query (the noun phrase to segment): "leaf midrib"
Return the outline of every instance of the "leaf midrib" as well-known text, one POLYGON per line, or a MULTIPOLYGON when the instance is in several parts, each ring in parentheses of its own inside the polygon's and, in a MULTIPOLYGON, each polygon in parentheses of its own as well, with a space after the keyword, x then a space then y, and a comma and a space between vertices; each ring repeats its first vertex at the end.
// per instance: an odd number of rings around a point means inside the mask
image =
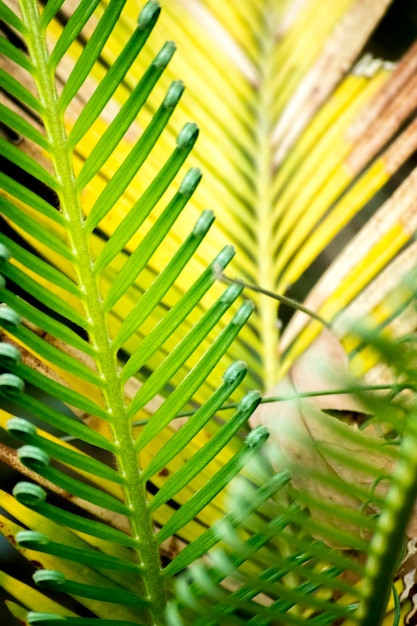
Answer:
POLYGON ((86 228, 72 163, 72 154, 67 145, 67 139, 58 95, 50 62, 44 31, 40 25, 41 21, 36 0, 20 0, 20 7, 28 35, 28 46, 34 66, 33 76, 36 83, 42 108, 51 159, 58 184, 61 212, 67 227, 68 245, 72 253, 86 317, 86 327, 94 354, 94 359, 101 382, 104 405, 109 417, 119 470, 124 480, 125 503, 130 510, 129 518, 132 536, 136 543, 138 563, 147 574, 144 578, 144 589, 137 589, 141 595, 145 595, 151 606, 147 615, 140 616, 143 622, 155 625, 165 625, 165 608, 166 602, 157 546, 154 540, 152 520, 147 510, 146 491, 138 456, 135 452, 130 421, 126 417, 126 409, 123 388, 118 375, 117 359, 114 351, 89 243, 89 233, 86 228))
MULTIPOLYGON (((258 54, 258 68, 259 74, 257 91, 255 95, 255 152, 254 168, 255 200, 254 211, 256 232, 254 234, 256 238, 257 286, 274 293, 276 288, 273 253, 273 154, 271 146, 273 101, 273 51, 275 46, 274 35, 274 15, 276 11, 271 2, 266 1, 264 11, 263 32, 258 38, 259 43, 258 54)), ((257 300, 258 307, 259 327, 263 358, 263 370, 262 377, 265 389, 270 389, 277 383, 278 367, 278 340, 279 336, 276 301, 261 295, 257 300)))

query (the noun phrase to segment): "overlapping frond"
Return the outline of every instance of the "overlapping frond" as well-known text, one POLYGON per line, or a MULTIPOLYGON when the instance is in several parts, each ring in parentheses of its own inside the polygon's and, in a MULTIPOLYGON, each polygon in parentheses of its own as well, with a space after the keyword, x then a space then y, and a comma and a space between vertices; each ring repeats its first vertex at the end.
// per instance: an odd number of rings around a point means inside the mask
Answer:
MULTIPOLYGON (((97 14, 98 2, 82 4, 69 17, 50 50, 48 29, 59 27, 56 13, 64 3, 49 3, 41 13, 37 2, 25 0, 20 4, 21 18, 2 7, 10 29, 19 31, 20 51, 4 38, 4 51, 26 76, 21 80, 5 72, 3 85, 10 99, 4 114, 9 133, 18 133, 27 150, 1 138, 5 167, 2 175, 5 229, 1 236, 2 272, 2 329, 0 389, 5 403, 0 425, 23 444, 17 451, 5 448, 1 457, 27 478, 14 487, 13 497, 2 491, 3 526, 25 558, 40 563, 33 579, 45 595, 6 583, 8 593, 28 612, 24 620, 31 624, 53 623, 67 617, 73 624, 86 624, 99 617, 103 624, 164 623, 169 576, 160 565, 161 545, 176 536, 187 541, 202 534, 216 511, 216 499, 260 443, 247 445, 238 437, 260 399, 259 392, 249 392, 223 425, 212 420, 220 406, 231 398, 247 373, 247 366, 223 357, 254 309, 250 301, 237 302, 243 289, 238 284, 215 289, 216 277, 230 263, 235 251, 227 245, 204 264, 192 262, 214 220, 212 211, 203 211, 172 248, 171 230, 202 178, 196 167, 180 172, 199 134, 195 124, 187 122, 151 177, 141 170, 154 151, 183 92, 182 82, 173 81, 138 137, 132 127, 176 49, 169 41, 143 69, 137 83, 106 130, 99 137, 100 117, 116 93, 125 91, 124 79, 142 51, 161 11, 157 3, 148 1, 140 14, 136 27, 74 121, 70 107, 93 68, 100 70, 103 48, 117 37, 123 3, 110 3, 97 14), (85 48, 68 73, 65 85, 60 86, 60 67, 91 23, 98 20, 85 48), (115 149, 125 147, 128 133, 130 146, 104 185, 105 168, 115 149), (180 431, 174 426, 178 413, 207 399, 180 431), (76 600, 57 610, 49 598, 50 591, 59 591, 76 600), (178 290, 178 277, 185 271, 192 278, 178 290), (104 234, 104 224, 116 221, 111 233, 104 234), (88 155, 82 152, 93 139, 88 155), (211 385, 205 383, 215 369, 211 385), (150 261, 160 255, 155 268, 150 261)), ((192 552, 190 562, 204 553, 204 544, 192 552)), ((8 603, 17 619, 23 614, 16 603, 8 603)))
MULTIPOLYGON (((173 624, 333 624, 381 624, 392 592, 392 582, 405 552, 405 537, 414 537, 416 518, 415 498, 417 493, 416 462, 415 403, 404 391, 389 404, 384 397, 379 398, 357 390, 368 417, 360 431, 313 406, 309 400, 293 396, 292 405, 277 402, 269 407, 270 440, 248 466, 246 476, 240 476, 231 484, 229 511, 227 517, 213 527, 217 543, 206 559, 178 578, 177 600, 170 605, 170 618, 173 624)), ((415 390, 414 347, 398 350, 399 345, 368 333, 358 335, 372 345, 382 359, 386 359, 402 378, 404 389, 415 390)), ((386 623, 403 623, 409 607, 405 602, 402 616, 398 597, 394 593, 386 623)))
MULTIPOLYGON (((160 27, 176 35, 182 44, 172 66, 190 87, 183 109, 185 114, 192 111, 203 132, 194 156, 207 174, 206 184, 196 193, 195 204, 214 206, 220 218, 211 233, 218 240, 230 241, 240 250, 229 273, 270 291, 304 297, 368 214, 381 206, 369 228, 374 236, 372 242, 367 233, 355 240, 309 296, 308 304, 331 324, 345 307, 379 316, 380 305, 388 299, 388 288, 376 303, 372 282, 386 267, 394 282, 400 282, 400 265, 389 264, 412 240, 415 227, 408 213, 412 206, 414 176, 405 174, 414 167, 411 158, 415 151, 414 112, 415 53, 411 26, 399 49, 393 52, 382 39, 390 23, 412 23, 412 9, 392 7, 390 0, 366 3, 349 0, 335 4, 307 0, 303 2, 265 2, 225 7, 209 0, 166 2, 160 27), (395 215, 384 203, 384 189, 389 181, 398 188, 395 215), (316 260, 315 274, 309 269, 316 260)), ((307 318, 297 318, 278 349, 277 304, 266 297, 251 294, 258 308, 244 335, 261 364, 262 384, 269 390, 319 331, 317 325, 300 335, 307 318), (296 336, 297 342, 279 365, 276 351, 285 352, 296 336)), ((252 366, 253 356, 243 345, 242 357, 252 366)), ((363 369, 371 367, 364 354, 363 369)))

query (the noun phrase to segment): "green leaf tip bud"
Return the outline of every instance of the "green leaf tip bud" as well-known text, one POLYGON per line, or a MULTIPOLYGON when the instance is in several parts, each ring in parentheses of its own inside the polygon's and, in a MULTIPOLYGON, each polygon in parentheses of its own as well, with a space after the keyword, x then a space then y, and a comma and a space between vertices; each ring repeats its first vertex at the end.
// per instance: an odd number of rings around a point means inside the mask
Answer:
POLYGON ((174 81, 171 85, 165 97, 163 102, 163 106, 167 109, 174 108, 177 104, 184 90, 184 86, 182 81, 174 81))
POLYGON ((139 29, 144 30, 151 29, 155 24, 160 14, 161 8, 158 2, 154 0, 150 0, 143 8, 139 16, 138 21, 138 25, 139 29))
POLYGON ((204 237, 208 231, 214 221, 215 217, 211 210, 205 210, 201 215, 198 220, 192 232, 195 237, 204 237))
POLYGON ((159 69, 163 69, 167 66, 176 50, 176 46, 174 42, 168 41, 164 45, 151 64, 159 69))
POLYGON ((24 383, 22 379, 15 375, 11 373, 5 373, 0 375, 0 394, 9 397, 14 397, 20 395, 24 390, 24 383))
POLYGON ((46 501, 46 493, 44 489, 38 485, 24 481, 17 483, 13 490, 13 494, 16 499, 22 504, 26 506, 35 508, 42 504, 46 501))
POLYGON ((252 413, 261 401, 262 397, 259 391, 255 390, 252 390, 246 394, 243 399, 239 402, 238 409, 241 410, 247 411, 250 413, 252 413))
POLYGON ((14 310, 7 306, 2 305, 0 308, 0 324, 5 328, 16 328, 21 322, 21 318, 14 310))
POLYGON ((190 196, 195 190, 202 178, 202 174, 199 168, 191 168, 186 174, 180 186, 178 193, 185 196, 190 196))
POLYGON ((242 325, 246 322, 254 310, 255 306, 251 301, 245 301, 241 307, 237 312, 231 321, 233 324, 242 325))
POLYGON ((269 430, 264 426, 258 426, 248 434, 245 440, 246 445, 252 448, 256 448, 262 446, 266 442, 269 437, 269 430))
POLYGON ((44 469, 48 467, 50 462, 50 456, 41 449, 35 446, 29 445, 23 445, 18 451, 18 457, 21 462, 27 467, 32 470, 41 472, 44 469))
POLYGON ((13 417, 7 422, 6 426, 8 433, 20 440, 24 441, 31 438, 36 435, 37 429, 32 423, 25 419, 18 417, 13 417))
POLYGON ((183 128, 180 132, 177 140, 177 144, 178 148, 183 149, 190 149, 194 144, 197 138, 199 131, 198 127, 195 123, 189 122, 183 128))
POLYGON ((241 292, 242 292, 243 288, 240 284, 236 283, 232 283, 234 284, 229 285, 223 294, 222 293, 221 300, 224 302, 228 302, 232 303, 238 296, 241 292))
POLYGON ((39 532, 33 531, 19 531, 15 537, 17 544, 22 547, 30 549, 37 549, 40 545, 45 546, 50 543, 48 538, 43 534, 39 532))
POLYGON ((33 574, 33 579, 37 585, 44 587, 54 588, 63 584, 66 582, 66 577, 60 572, 53 570, 42 569, 38 571, 33 574))
POLYGON ((212 268, 215 278, 219 278, 219 274, 221 274, 222 270, 225 268, 235 255, 235 250, 233 246, 227 245, 219 254, 216 258, 212 264, 212 268))
POLYGON ((6 343, 0 343, 0 364, 5 367, 9 367, 18 363, 21 359, 21 354, 19 350, 14 346, 10 344, 6 343))
POLYGON ((247 372, 247 365, 242 361, 237 361, 227 368, 223 376, 223 379, 226 384, 233 384, 244 377, 247 372))

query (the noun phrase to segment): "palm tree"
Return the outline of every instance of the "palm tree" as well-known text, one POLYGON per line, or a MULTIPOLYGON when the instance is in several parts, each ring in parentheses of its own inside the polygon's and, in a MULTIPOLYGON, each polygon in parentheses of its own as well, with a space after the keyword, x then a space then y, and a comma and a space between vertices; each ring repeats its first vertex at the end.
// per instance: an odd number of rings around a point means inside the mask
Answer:
POLYGON ((19 555, 17 570, 5 564, 0 574, 7 624, 130 626, 136 624, 349 624, 412 623, 414 504, 417 489, 414 385, 415 195, 417 13, 412 3, 384 0, 261 0, 221 3, 214 0, 134 1, 2 0, 2 153, 2 290, 1 457, 14 484, 1 492, 1 530, 19 555))

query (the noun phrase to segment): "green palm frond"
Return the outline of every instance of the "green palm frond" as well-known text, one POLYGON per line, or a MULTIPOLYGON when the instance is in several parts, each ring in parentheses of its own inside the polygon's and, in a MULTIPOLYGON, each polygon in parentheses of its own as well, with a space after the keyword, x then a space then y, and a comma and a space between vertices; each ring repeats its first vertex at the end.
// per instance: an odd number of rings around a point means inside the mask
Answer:
MULTIPOLYGON (((4 216, 27 241, 41 251, 41 256, 12 236, 2 235, 3 256, 2 323, 7 341, 1 346, 4 368, 0 386, 12 412, 26 411, 38 422, 38 429, 22 417, 3 422, 10 433, 25 444, 14 454, 13 464, 39 483, 20 481, 13 490, 15 501, 4 491, 1 506, 15 521, 2 520, 26 557, 34 550, 41 552, 42 567, 33 578, 46 595, 28 594, 25 586, 17 583, 12 595, 30 610, 28 623, 50 623, 49 609, 48 591, 57 590, 76 597, 79 605, 107 623, 163 623, 168 583, 159 562, 159 546, 164 540, 198 531, 198 519, 205 520, 205 510, 243 465, 254 446, 231 445, 238 452, 223 465, 219 461, 224 447, 244 426, 260 399, 258 392, 250 392, 224 426, 210 427, 204 446, 195 446, 218 408, 232 395, 247 372, 240 361, 227 368, 223 382, 182 430, 175 432, 169 424, 197 394, 252 312, 250 301, 233 307, 243 287, 230 285, 196 317, 195 310, 216 281, 215 268, 224 269, 234 255, 231 246, 226 247, 191 281, 189 289, 178 298, 174 282, 191 260, 213 222, 212 212, 204 211, 157 276, 147 267, 202 178, 195 168, 189 169, 139 243, 129 253, 126 248, 171 185, 196 141, 197 127, 189 123, 182 129, 170 154, 160 164, 160 169, 108 239, 102 240, 100 229, 144 163, 167 124, 183 91, 181 83, 173 82, 143 133, 92 205, 84 205, 86 189, 119 144, 172 56, 174 45, 167 43, 148 67, 130 97, 76 172, 78 143, 89 132, 145 44, 160 12, 157 3, 149 2, 141 12, 136 30, 88 101, 68 135, 65 126, 67 108, 84 81, 116 24, 116 16, 110 3, 86 47, 88 60, 81 54, 60 95, 57 90, 55 69, 83 28, 98 2, 74 12, 50 54, 44 33, 59 4, 39 14, 37 3, 22 2, 20 30, 30 55, 16 58, 37 85, 37 99, 11 77, 8 91, 38 114, 44 125, 44 135, 20 120, 11 107, 8 112, 8 125, 45 150, 45 164, 3 140, 4 155, 13 167, 47 185, 59 205, 59 210, 9 175, 4 174, 4 216), (189 498, 185 495, 211 462, 210 477, 204 488, 189 498), (46 487, 76 506, 76 511, 66 510, 48 500, 46 487), (127 293, 135 304, 122 318, 118 306, 127 293), (95 456, 96 449, 113 455, 114 469, 95 456), (139 386, 130 384, 132 376, 142 371, 150 372, 139 386), (146 485, 159 486, 163 480, 163 486, 149 503, 146 485), (232 312, 219 333, 216 328, 231 308, 232 312), (69 436, 79 441, 75 447, 62 441, 69 436), (201 345, 203 349, 197 361, 192 355, 201 345), (33 358, 43 365, 33 369, 33 358), (172 501, 180 502, 172 514, 172 501), (146 424, 135 429, 133 421, 146 424)), ((82 610, 77 619, 72 611, 73 623, 89 623, 82 610)))
POLYGON ((0 458, 21 477, 14 487, 0 491, 1 527, 34 577, 0 571, 10 619, 26 624, 122 625, 144 624, 379 624, 391 606, 406 624, 407 590, 389 596, 413 522, 416 483, 413 350, 405 344, 416 328, 415 295, 415 48, 413 31, 395 59, 376 58, 379 30, 399 4, 391 1, 262 0, 242 4, 200 0, 147 2, 140 12, 134 0, 0 2, 4 33, 0 47, 5 62, 0 77, 5 99, 0 105, 2 170, 1 297, 0 393, 2 397, 0 458), (281 333, 284 295, 308 297, 281 333), (320 373, 322 359, 341 375, 337 383, 320 373), (343 230, 358 218, 365 224, 356 235, 343 230), (349 356, 351 369, 366 379, 352 381, 344 370, 349 356), (329 252, 335 262, 315 265, 329 252), (262 410, 259 388, 269 393, 262 410), (350 413, 363 425, 349 424, 350 413), (366 333, 355 328, 366 319, 366 333))
MULTIPOLYGON (((227 516, 213 527, 218 543, 205 560, 192 566, 177 582, 177 602, 170 605, 169 614, 173 624, 295 624, 381 624, 384 617, 392 590, 392 583, 404 554, 406 536, 413 532, 417 489, 416 458, 415 403, 401 394, 388 405, 385 399, 360 392, 364 409, 373 419, 367 420, 361 430, 354 429, 299 398, 297 402, 301 419, 289 408, 286 416, 281 416, 279 406, 270 412, 277 423, 270 422, 272 445, 266 447, 267 455, 257 455, 247 466, 247 474, 238 476, 231 485, 227 516), (374 434, 379 432, 389 433, 389 437, 374 434)), ((368 332, 358 334, 402 375, 403 388, 415 388, 414 348, 397 350, 400 346, 368 332)))

